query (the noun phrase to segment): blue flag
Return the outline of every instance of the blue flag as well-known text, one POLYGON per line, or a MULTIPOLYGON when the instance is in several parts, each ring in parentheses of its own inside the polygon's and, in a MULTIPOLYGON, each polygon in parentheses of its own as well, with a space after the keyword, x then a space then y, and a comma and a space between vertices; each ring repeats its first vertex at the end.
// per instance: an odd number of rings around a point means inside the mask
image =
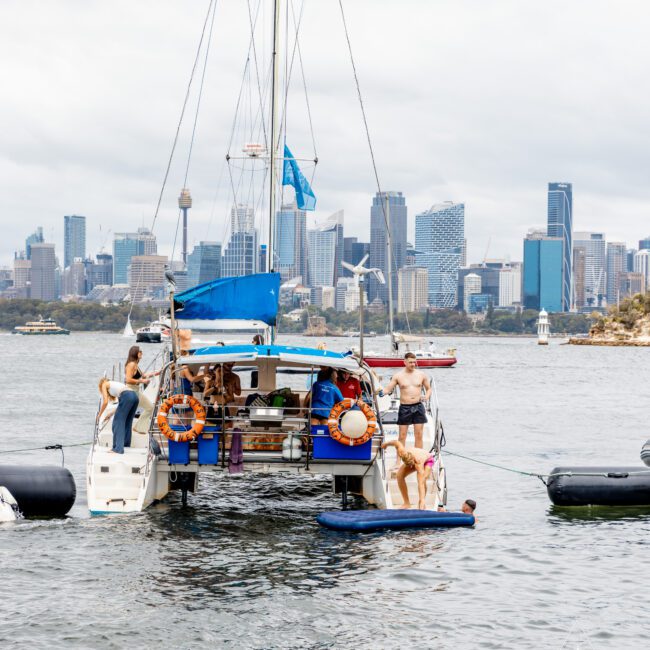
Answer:
POLYGON ((296 201, 298 209, 314 211, 316 203, 316 198, 308 182, 300 170, 294 158, 289 149, 285 144, 284 150, 283 185, 290 185, 294 187, 296 197, 296 201))

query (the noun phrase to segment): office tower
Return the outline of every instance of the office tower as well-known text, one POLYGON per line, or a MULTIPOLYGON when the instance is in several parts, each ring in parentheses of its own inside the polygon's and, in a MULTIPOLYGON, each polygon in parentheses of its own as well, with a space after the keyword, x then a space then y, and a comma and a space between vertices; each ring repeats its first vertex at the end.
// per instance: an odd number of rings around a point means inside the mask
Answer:
POLYGON ((283 205, 276 215, 275 234, 275 257, 273 265, 274 270, 280 272, 282 281, 286 281, 295 277, 301 277, 303 285, 308 283, 306 212, 297 208, 295 203, 283 205))
POLYGON ((403 313, 426 310, 428 303, 428 272, 426 268, 417 266, 406 266, 398 270, 398 287, 397 298, 398 312, 403 313))
POLYGON ((509 307, 521 304, 522 300, 521 290, 522 276, 522 264, 519 262, 512 262, 499 270, 499 296, 497 304, 501 307, 509 307))
POLYGON ((14 261, 13 276, 14 288, 16 291, 16 297, 23 298, 28 298, 29 294, 31 269, 31 260, 25 259, 21 257, 15 257, 14 261))
MULTIPOLYGON (((355 292, 357 296, 356 300, 357 310, 359 306, 359 288, 355 278, 353 277, 342 277, 337 280, 337 283, 335 289, 335 309, 340 312, 346 311, 346 305, 350 305, 355 299, 351 297, 355 292)), ((367 305, 367 293, 364 287, 364 305, 367 305)))
POLYGON ((71 262, 63 271, 63 289, 62 293, 67 296, 85 296, 88 292, 86 278, 86 266, 82 258, 76 257, 71 262))
POLYGON ((585 285, 586 263, 586 248, 581 245, 573 247, 573 299, 574 307, 578 309, 582 309, 587 305, 585 285))
MULTIPOLYGON (((396 306, 398 284, 397 271, 406 265, 407 221, 407 209, 405 198, 401 192, 389 191, 375 194, 371 207, 370 258, 369 263, 372 267, 381 268, 388 283, 389 259, 387 227, 390 222, 390 234, 392 253, 391 267, 392 275, 392 293, 394 302, 396 306)), ((388 284, 381 285, 374 276, 368 281, 368 290, 370 301, 379 298, 383 303, 388 303, 388 284)))
POLYGON ((619 301, 627 297, 631 297, 639 293, 644 293, 646 290, 646 279, 643 273, 631 272, 619 273, 619 301))
POLYGON ((413 244, 407 243, 406 253, 405 266, 415 266, 417 262, 416 257, 416 252, 415 248, 413 244))
POLYGON ((142 243, 143 255, 152 256, 157 254, 157 242, 156 237, 149 228, 143 227, 139 227, 137 230, 137 237, 142 243))
POLYGON ((132 302, 141 302, 145 297, 150 298, 163 298, 166 284, 165 271, 168 264, 168 260, 166 256, 153 255, 138 255, 131 258, 131 268, 129 285, 130 289, 130 294, 132 302))
POLYGON ((627 272, 634 272, 634 257, 637 252, 637 249, 627 249, 626 254, 626 268, 627 272))
POLYGON ((642 275, 644 279, 643 293, 650 287, 650 249, 641 249, 634 255, 634 272, 642 275))
POLYGON ((267 245, 262 243, 259 247, 258 262, 258 272, 262 273, 267 271, 267 245))
POLYGON ((463 267, 467 266, 467 240, 465 237, 463 240, 463 244, 461 254, 460 266, 463 267))
POLYGON ((564 289, 562 268, 564 256, 564 239, 560 237, 549 237, 533 231, 524 239, 523 286, 523 297, 524 307, 539 310, 543 308, 550 312, 559 312, 563 310, 564 302, 564 289))
POLYGON ((109 286, 113 284, 113 255, 106 253, 99 253, 96 258, 96 262, 91 263, 89 267, 87 265, 86 272, 87 285, 88 293, 98 286, 109 286))
POLYGON ((639 250, 646 250, 650 249, 650 236, 643 238, 639 242, 639 250))
POLYGON ((257 272, 258 254, 258 246, 257 233, 254 227, 254 210, 248 206, 243 204, 236 204, 231 209, 231 219, 230 238, 223 255, 221 277, 233 277, 253 274, 257 272))
POLYGON ((418 252, 418 265, 427 268, 429 285, 429 305, 438 308, 453 308, 457 303, 457 289, 459 270, 463 252, 464 240, 464 203, 444 202, 433 206, 427 211, 416 216, 415 231, 415 247, 418 252))
POLYGON ((46 301, 51 301, 57 299, 56 284, 56 267, 55 246, 51 243, 31 243, 31 280, 30 297, 34 299, 38 299, 46 301))
POLYGON ((31 235, 26 238, 25 249, 26 255, 26 259, 29 260, 31 259, 31 245, 44 242, 43 228, 39 226, 31 235))
POLYGON ((329 220, 325 224, 312 230, 307 230, 308 252, 308 260, 309 282, 308 286, 315 287, 336 286, 336 274, 335 270, 338 241, 338 224, 329 220))
POLYGON ((183 266, 186 267, 187 263, 188 250, 187 246, 188 218, 188 211, 192 206, 192 200, 190 192, 188 188, 183 188, 179 196, 178 201, 179 209, 181 209, 183 213, 182 253, 182 258, 183 266))
POLYGON ((131 261, 134 256, 140 256, 145 254, 145 242, 139 233, 115 233, 113 245, 113 284, 129 284, 129 268, 131 265, 131 261))
POLYGON ((223 277, 233 277, 238 276, 251 275, 257 272, 256 263, 257 265, 258 251, 257 234, 254 230, 253 232, 238 232, 231 235, 223 256, 221 273, 223 277))
POLYGON ((464 281, 463 308, 466 313, 470 313, 470 300, 471 296, 481 294, 481 278, 478 274, 470 273, 465 276, 464 281))
POLYGON ((478 264, 472 264, 468 267, 459 269, 458 273, 457 294, 457 306, 460 310, 465 308, 464 297, 464 284, 466 276, 471 273, 479 276, 481 280, 481 293, 489 295, 491 304, 495 305, 499 304, 500 283, 500 272, 505 263, 503 262, 493 262, 489 266, 485 262, 478 264))
POLYGON ((201 241, 199 244, 194 246, 192 253, 187 256, 187 282, 189 287, 193 287, 199 284, 205 283, 221 277, 221 264, 222 248, 220 243, 205 241, 201 241))
POLYGON ((562 280, 562 311, 570 311, 572 304, 572 255, 573 251, 572 236, 573 209, 572 204, 572 183, 548 183, 548 208, 547 237, 560 237, 563 241, 563 246, 561 266, 562 280))
POLYGON ((69 216, 64 216, 64 268, 69 267, 73 262, 75 258, 84 259, 86 256, 86 216, 71 215, 69 216))
POLYGON ((606 299, 608 305, 618 304, 619 298, 620 274, 627 272, 626 253, 626 244, 621 242, 609 242, 607 244, 606 299))
POLYGON ((606 246, 605 237, 603 233, 576 232, 573 236, 573 244, 574 248, 580 246, 584 248, 585 252, 585 274, 584 278, 585 288, 585 298, 586 306, 591 307, 601 306, 603 297, 605 296, 606 280, 606 246))

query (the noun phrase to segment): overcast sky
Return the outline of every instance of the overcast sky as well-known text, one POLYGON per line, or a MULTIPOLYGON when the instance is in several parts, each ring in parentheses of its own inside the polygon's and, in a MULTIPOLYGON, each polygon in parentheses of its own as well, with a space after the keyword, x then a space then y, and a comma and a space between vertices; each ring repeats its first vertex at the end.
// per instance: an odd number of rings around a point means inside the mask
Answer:
MULTIPOLYGON (((469 262, 482 260, 490 240, 488 256, 522 259, 522 238, 529 228, 546 224, 546 186, 549 181, 573 182, 575 231, 603 231, 609 241, 626 241, 630 247, 650 232, 650 83, 650 5, 647 1, 549 0, 343 0, 382 187, 405 192, 411 240, 415 215, 440 201, 465 202, 469 262)), ((63 214, 86 214, 88 253, 95 254, 105 239, 108 249, 114 233, 151 223, 209 0, 40 0, 4 0, 0 4, 0 151, 1 213, 0 265, 8 265, 28 234, 40 224, 63 258, 63 214)), ((369 239, 369 204, 376 189, 337 0, 305 0, 301 44, 319 162, 314 182, 319 218, 344 208, 346 234, 369 239)), ((194 199, 189 241, 221 240, 228 211, 228 183, 222 169, 248 44, 248 3, 244 0, 219 0, 189 182, 194 199)), ((189 110, 155 230, 162 253, 171 254, 193 108, 189 110)), ((306 123, 295 117, 287 132, 295 156, 313 154, 306 123)), ((289 116, 304 114, 304 96, 289 116)))

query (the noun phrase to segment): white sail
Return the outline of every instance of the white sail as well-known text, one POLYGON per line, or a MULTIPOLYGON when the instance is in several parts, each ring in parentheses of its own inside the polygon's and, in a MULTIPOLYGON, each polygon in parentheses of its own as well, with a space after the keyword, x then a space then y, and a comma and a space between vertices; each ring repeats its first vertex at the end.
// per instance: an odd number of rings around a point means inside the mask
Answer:
POLYGON ((123 337, 127 338, 129 337, 133 337, 134 333, 129 316, 128 318, 127 316, 127 322, 124 329, 123 333, 123 337))

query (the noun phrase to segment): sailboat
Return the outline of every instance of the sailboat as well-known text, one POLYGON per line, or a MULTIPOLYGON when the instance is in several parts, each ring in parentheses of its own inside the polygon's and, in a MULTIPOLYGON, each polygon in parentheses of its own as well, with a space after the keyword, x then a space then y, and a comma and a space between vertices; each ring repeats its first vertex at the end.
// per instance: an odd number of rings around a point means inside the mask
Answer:
POLYGON ((132 338, 134 335, 134 331, 132 327, 130 319, 130 315, 127 316, 127 321, 124 328, 122 336, 125 338, 132 338))
MULTIPOLYGON (((173 332, 171 357, 164 355, 160 373, 144 392, 155 405, 146 436, 135 434, 124 454, 112 453, 111 415, 96 418, 93 442, 87 461, 87 500, 91 514, 140 512, 173 491, 180 491, 183 504, 199 486, 200 473, 252 472, 263 475, 330 475, 334 492, 341 494, 344 509, 350 494, 360 495, 380 509, 391 509, 405 505, 394 474, 388 469, 396 460, 382 446, 382 442, 397 438, 397 402, 379 394, 376 377, 364 360, 350 354, 293 345, 281 345, 274 339, 279 307, 280 275, 274 270, 276 199, 275 179, 279 164, 283 164, 282 183, 294 186, 298 205, 315 197, 286 146, 282 157, 273 145, 279 142, 278 98, 280 1, 275 0, 273 12, 273 51, 269 169, 269 243, 266 273, 216 279, 175 294, 174 277, 169 273, 171 327, 173 332), (322 369, 344 369, 359 379, 364 390, 364 402, 354 411, 352 400, 337 403, 324 424, 316 415, 303 377, 291 378, 296 373, 312 375, 322 369), (250 344, 192 345, 186 328, 221 329, 229 328, 237 331, 264 328, 264 339, 250 344), (178 378, 184 369, 208 382, 212 376, 221 378, 220 400, 209 403, 208 392, 193 385, 191 394, 183 394, 178 378), (224 372, 236 372, 242 387, 225 397, 224 372)), ((446 474, 440 450, 445 441, 435 390, 431 401, 426 404, 427 422, 424 426, 424 444, 436 458, 427 483, 426 508, 432 516, 446 503, 446 474)), ((414 473, 407 480, 412 495, 418 491, 414 473)))

